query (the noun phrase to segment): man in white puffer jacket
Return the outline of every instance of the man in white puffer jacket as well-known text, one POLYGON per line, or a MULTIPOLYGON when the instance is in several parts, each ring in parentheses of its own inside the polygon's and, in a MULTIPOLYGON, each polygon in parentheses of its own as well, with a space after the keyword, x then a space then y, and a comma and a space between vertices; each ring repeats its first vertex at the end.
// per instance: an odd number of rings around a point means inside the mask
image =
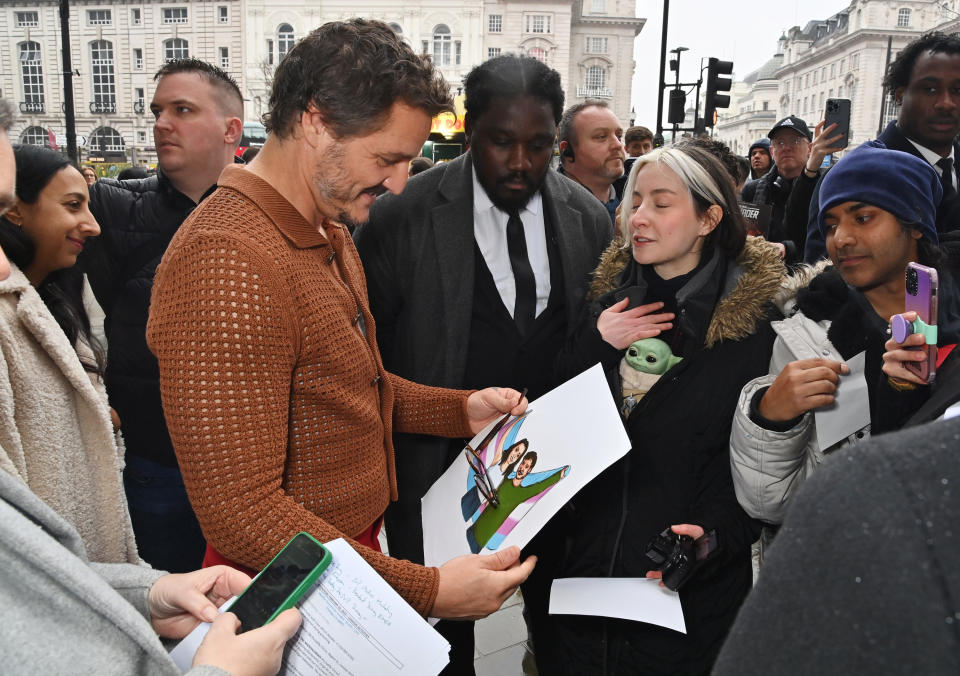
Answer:
POLYGON ((795 280, 795 297, 784 300, 787 319, 773 323, 777 336, 768 375, 750 381, 742 390, 731 433, 731 467, 738 500, 748 514, 773 526, 783 522, 790 500, 804 479, 822 463, 826 454, 877 433, 899 428, 929 397, 929 388, 904 389, 892 387, 880 369, 890 316, 904 311, 904 269, 911 260, 940 269, 940 345, 957 342, 955 327, 960 316, 960 304, 954 282, 955 261, 944 259, 934 224, 935 209, 943 190, 931 166, 905 153, 866 143, 843 159, 823 180, 819 221, 833 266, 804 270, 795 280), (824 448, 818 439, 814 410, 832 405, 838 384, 850 372, 845 361, 865 351, 865 372, 871 419, 865 427, 850 417, 841 440, 824 448))

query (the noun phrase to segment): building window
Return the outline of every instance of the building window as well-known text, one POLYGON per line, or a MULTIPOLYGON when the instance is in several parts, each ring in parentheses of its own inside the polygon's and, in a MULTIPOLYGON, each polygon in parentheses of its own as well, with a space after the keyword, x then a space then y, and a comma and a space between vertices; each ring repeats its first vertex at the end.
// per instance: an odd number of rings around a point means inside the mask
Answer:
POLYGON ((769 110, 769 102, 764 100, 762 110, 766 111, 769 110))
POLYGON ((904 8, 899 10, 898 14, 897 27, 902 28, 909 27, 910 23, 911 10, 907 8, 904 8))
POLYGON ((146 144, 147 139, 147 135, 145 131, 137 131, 137 143, 143 145, 141 144, 146 144))
POLYGON ((125 145, 122 135, 114 129, 110 127, 101 127, 94 130, 90 143, 90 152, 113 153, 123 153, 125 145))
POLYGON ((586 53, 604 54, 608 54, 608 38, 604 37, 586 37, 586 53))
POLYGON ((38 27, 39 23, 38 12, 34 11, 25 11, 21 12, 16 12, 16 25, 21 28, 38 27))
POLYGON ((443 24, 439 24, 433 28, 433 60, 436 65, 443 66, 449 66, 451 62, 451 43, 452 41, 449 28, 443 24))
POLYGON ((162 13, 162 20, 163 24, 186 24, 188 21, 187 8, 183 7, 179 7, 177 8, 163 8, 162 13))
POLYGON ((541 15, 526 15, 526 32, 531 33, 551 33, 551 15, 541 15))
POLYGON ((839 68, 841 76, 842 76, 845 70, 846 65, 846 61, 845 58, 841 59, 839 68))
POLYGON ((545 49, 539 47, 535 47, 528 50, 528 55, 544 63, 548 62, 547 61, 547 53, 545 49))
POLYGON ((284 23, 279 26, 277 30, 278 60, 280 62, 293 47, 295 42, 295 36, 294 31, 291 25, 284 23))
POLYGON ((97 25, 111 25, 112 21, 111 10, 107 9, 101 10, 87 10, 87 17, 88 25, 94 26, 97 25))
POLYGON ((805 76, 805 82, 804 87, 809 87, 810 85, 810 75, 808 72, 805 76))
POLYGON ((112 43, 104 40, 90 42, 93 88, 93 100, 91 104, 91 113, 111 113, 116 111, 114 61, 113 56, 112 43))
POLYGON ((839 86, 837 89, 837 98, 843 98, 843 86, 839 86))
POLYGON ((144 88, 134 88, 134 111, 138 114, 143 114, 145 111, 145 92, 144 88))
POLYGON ((822 84, 824 81, 825 83, 827 78, 826 74, 827 70, 825 65, 821 69, 821 77, 820 77, 822 84))
POLYGON ((142 48, 133 48, 133 54, 134 70, 143 70, 144 66, 143 57, 143 52, 142 48))
POLYGON ((227 47, 219 47, 220 67, 221 69, 226 70, 229 68, 229 52, 227 47))
POLYGON ((454 41, 454 61, 455 65, 461 65, 462 42, 458 40, 459 41, 454 41))
POLYGON ((592 90, 605 88, 605 80, 606 72, 604 68, 600 66, 591 66, 587 68, 586 75, 586 79, 585 83, 587 88, 592 90))
POLYGON ((605 0, 592 0, 592 13, 605 13, 605 0))
POLYGON ((179 59, 185 59, 189 57, 188 43, 187 40, 180 38, 171 38, 163 42, 164 52, 164 58, 167 62, 179 59))
POLYGON ((856 53, 851 56, 851 70, 858 70, 859 66, 859 53, 856 53))
POLYGON ((266 40, 267 50, 267 65, 274 65, 274 42, 271 38, 266 40))
POLYGON ((492 33, 502 33, 502 15, 496 14, 498 15, 489 15, 488 20, 488 31, 492 33))
POLYGON ((831 79, 835 78, 836 74, 836 63, 832 63, 830 66, 830 77, 831 79))
POLYGON ((19 57, 23 90, 24 97, 23 102, 23 112, 30 113, 44 113, 44 101, 43 78, 40 47, 39 43, 30 41, 19 44, 19 57))
POLYGON ((142 21, 141 14, 141 9, 137 8, 133 8, 131 11, 131 24, 137 26, 141 25, 142 21))
POLYGON ((812 73, 812 84, 815 86, 817 83, 817 77, 818 73, 815 69, 812 73))
POLYGON ((218 23, 229 23, 229 11, 227 6, 218 6, 218 23))
POLYGON ((42 127, 36 126, 30 126, 25 129, 20 136, 20 143, 23 145, 30 145, 44 147, 50 147, 50 133, 42 127))
POLYGON ((487 58, 490 59, 500 56, 501 52, 501 48, 488 48, 487 58))

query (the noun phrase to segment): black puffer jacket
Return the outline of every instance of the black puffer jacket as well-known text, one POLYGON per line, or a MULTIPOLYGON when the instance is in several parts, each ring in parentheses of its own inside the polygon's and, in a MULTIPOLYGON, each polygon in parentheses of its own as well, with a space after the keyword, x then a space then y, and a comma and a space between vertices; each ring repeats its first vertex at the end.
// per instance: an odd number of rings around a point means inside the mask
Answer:
POLYGON ((156 269, 171 239, 181 224, 196 206, 192 200, 175 189, 167 178, 158 172, 156 176, 136 180, 118 181, 107 179, 99 181, 91 187, 91 210, 101 228, 101 236, 88 241, 79 261, 105 314, 105 329, 108 345, 106 384, 110 402, 120 417, 128 453, 170 466, 177 466, 162 410, 157 361, 148 348, 145 335, 153 280, 156 269))
MULTIPOLYGON (((760 238, 750 238, 738 261, 729 261, 716 254, 677 294, 680 330, 689 342, 682 361, 667 372, 635 407, 625 424, 633 449, 575 496, 568 507, 569 527, 558 577, 643 577, 650 568, 644 555, 647 541, 670 525, 690 523, 717 530, 721 551, 681 591, 687 635, 647 624, 599 617, 554 616, 555 638, 549 650, 556 663, 546 666, 551 674, 675 674, 708 673, 728 629, 752 583, 750 544, 759 536, 760 526, 742 511, 734 494, 729 466, 728 439, 734 410, 742 384, 767 371, 774 336, 769 321, 780 316, 772 302, 786 272, 774 248, 760 238)), ((608 374, 615 375, 622 353, 603 343, 595 326, 598 313, 626 294, 640 303, 646 289, 623 287, 624 267, 633 264, 629 249, 611 249, 600 263, 593 290, 600 292, 579 336, 565 351, 566 365, 573 371, 601 360, 608 374)))

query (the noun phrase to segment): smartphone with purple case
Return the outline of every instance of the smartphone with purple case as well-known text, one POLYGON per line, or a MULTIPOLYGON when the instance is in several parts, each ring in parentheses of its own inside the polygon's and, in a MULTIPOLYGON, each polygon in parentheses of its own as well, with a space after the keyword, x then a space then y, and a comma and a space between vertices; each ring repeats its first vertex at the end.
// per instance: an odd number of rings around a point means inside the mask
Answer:
MULTIPOLYGON (((938 305, 938 277, 935 269, 912 262, 906 268, 905 312, 914 311, 927 325, 935 325, 937 321, 938 305)), ((904 367, 915 374, 925 382, 932 383, 935 377, 937 356, 937 345, 924 345, 907 349, 927 351, 927 359, 915 362, 904 362, 904 367)))

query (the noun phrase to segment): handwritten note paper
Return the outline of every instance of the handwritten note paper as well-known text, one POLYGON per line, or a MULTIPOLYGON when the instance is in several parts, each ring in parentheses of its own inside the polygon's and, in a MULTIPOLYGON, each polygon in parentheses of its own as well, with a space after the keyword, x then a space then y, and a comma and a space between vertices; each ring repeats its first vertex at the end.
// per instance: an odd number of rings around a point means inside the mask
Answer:
MULTIPOLYGON (((334 557, 328 568, 297 605, 303 616, 303 624, 295 637, 288 643, 280 672, 281 676, 354 676, 402 674, 437 675, 448 662, 449 644, 380 577, 372 567, 342 538, 324 544, 334 557)), ((184 672, 189 668, 194 653, 209 625, 201 625, 174 650, 176 662, 184 672)))
POLYGON ((303 626, 285 653, 282 672, 291 676, 390 674, 437 674, 448 662, 449 644, 438 634, 341 538, 326 544, 334 560, 299 606, 304 618, 303 626))

